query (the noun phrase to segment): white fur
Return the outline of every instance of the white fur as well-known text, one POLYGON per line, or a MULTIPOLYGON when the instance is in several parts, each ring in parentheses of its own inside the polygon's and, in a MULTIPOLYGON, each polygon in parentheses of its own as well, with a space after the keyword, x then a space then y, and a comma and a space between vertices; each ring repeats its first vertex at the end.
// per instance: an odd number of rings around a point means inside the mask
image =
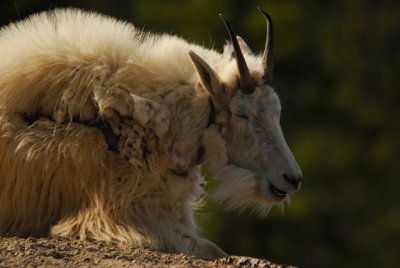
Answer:
MULTIPOLYGON (((210 73, 216 85, 226 85, 226 109, 232 104, 236 110, 235 98, 240 98, 236 86, 237 69, 228 44, 223 54, 187 42, 175 36, 149 34, 138 30, 133 26, 105 16, 73 9, 65 9, 36 14, 23 21, 4 27, 0 32, 0 235, 47 235, 125 243, 170 252, 179 252, 204 258, 224 256, 224 252, 212 243, 198 236, 193 212, 196 202, 203 192, 199 164, 205 160, 222 183, 213 195, 230 207, 252 204, 268 209, 272 200, 269 193, 264 193, 258 176, 265 170, 251 167, 246 158, 266 166, 275 154, 264 155, 254 144, 239 146, 240 150, 254 149, 252 155, 244 155, 243 161, 236 159, 235 144, 244 144, 239 135, 246 126, 232 121, 225 111, 218 110, 215 123, 208 127, 210 111, 210 92, 199 77, 199 65, 210 73), (99 121, 106 123, 115 137, 119 137, 116 150, 110 149, 106 134, 95 123, 99 121), (207 63, 202 63, 188 56, 191 50, 207 63), (203 145, 206 157, 201 160, 197 157, 203 145)), ((260 57, 246 53, 246 60, 255 81, 261 81, 262 70, 260 57)), ((272 88, 260 85, 264 90, 248 102, 267 103, 271 101, 272 88)), ((264 136, 254 133, 257 143, 264 144, 264 136)), ((274 179, 274 183, 291 192, 286 184, 274 179)), ((287 150, 282 136, 278 141, 287 150)), ((294 160, 288 151, 289 162, 294 160)))

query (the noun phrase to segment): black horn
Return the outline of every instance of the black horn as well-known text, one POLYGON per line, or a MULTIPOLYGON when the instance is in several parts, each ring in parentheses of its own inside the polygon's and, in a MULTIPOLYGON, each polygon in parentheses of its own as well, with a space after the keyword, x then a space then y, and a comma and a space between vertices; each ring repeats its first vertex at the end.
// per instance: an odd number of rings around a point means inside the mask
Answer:
POLYGON ((254 87, 251 81, 250 74, 249 70, 241 50, 238 41, 230 23, 224 18, 222 14, 219 14, 227 29, 234 49, 234 52, 239 72, 239 82, 241 89, 244 94, 250 94, 254 92, 254 87))
POLYGON ((265 84, 271 84, 272 82, 273 70, 273 43, 274 39, 273 28, 273 23, 271 17, 264 11, 259 7, 258 8, 258 9, 263 16, 267 24, 266 36, 266 40, 264 52, 262 58, 263 70, 264 68, 263 80, 265 84))

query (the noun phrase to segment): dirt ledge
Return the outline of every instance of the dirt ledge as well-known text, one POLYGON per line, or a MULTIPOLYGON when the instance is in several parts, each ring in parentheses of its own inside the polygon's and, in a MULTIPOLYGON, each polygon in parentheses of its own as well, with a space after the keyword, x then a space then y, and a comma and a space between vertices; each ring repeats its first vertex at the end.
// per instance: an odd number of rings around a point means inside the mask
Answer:
POLYGON ((180 254, 169 254, 141 249, 133 249, 129 247, 119 247, 98 242, 79 241, 56 238, 30 238, 0 237, 0 267, 108 267, 112 268, 123 267, 267 267, 273 268, 294 267, 292 266, 274 264, 266 260, 249 257, 232 256, 212 261, 202 260, 180 254))

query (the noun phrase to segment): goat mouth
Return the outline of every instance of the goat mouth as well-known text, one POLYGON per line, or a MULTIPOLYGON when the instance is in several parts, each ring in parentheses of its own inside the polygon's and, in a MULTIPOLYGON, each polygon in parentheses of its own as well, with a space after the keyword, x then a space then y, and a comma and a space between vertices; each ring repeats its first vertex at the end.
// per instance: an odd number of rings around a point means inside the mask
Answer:
POLYGON ((285 199, 288 194, 288 193, 279 189, 271 183, 269 187, 269 188, 271 192, 277 200, 281 200, 285 199))

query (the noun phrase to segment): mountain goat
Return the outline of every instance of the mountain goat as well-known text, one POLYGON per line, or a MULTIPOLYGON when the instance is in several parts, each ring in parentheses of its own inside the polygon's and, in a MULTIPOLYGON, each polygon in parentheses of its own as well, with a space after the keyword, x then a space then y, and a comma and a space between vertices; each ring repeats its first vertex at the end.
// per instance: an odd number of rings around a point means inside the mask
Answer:
POLYGON ((60 9, 38 14, 0 29, 0 233, 4 236, 47 235, 123 243, 168 252, 178 252, 203 258, 217 258, 226 254, 211 242, 198 236, 194 215, 197 201, 202 194, 203 179, 200 173, 200 165, 207 164, 220 184, 213 194, 214 198, 232 208, 251 206, 266 211, 272 204, 281 202, 300 187, 302 174, 284 139, 279 122, 281 109, 278 97, 271 86, 272 77, 273 31, 271 18, 260 9, 267 23, 267 36, 263 56, 254 55, 242 38, 236 37, 229 22, 221 16, 231 40, 222 53, 187 42, 180 38, 166 34, 156 35, 140 31, 130 24, 97 14, 73 9, 60 9))

